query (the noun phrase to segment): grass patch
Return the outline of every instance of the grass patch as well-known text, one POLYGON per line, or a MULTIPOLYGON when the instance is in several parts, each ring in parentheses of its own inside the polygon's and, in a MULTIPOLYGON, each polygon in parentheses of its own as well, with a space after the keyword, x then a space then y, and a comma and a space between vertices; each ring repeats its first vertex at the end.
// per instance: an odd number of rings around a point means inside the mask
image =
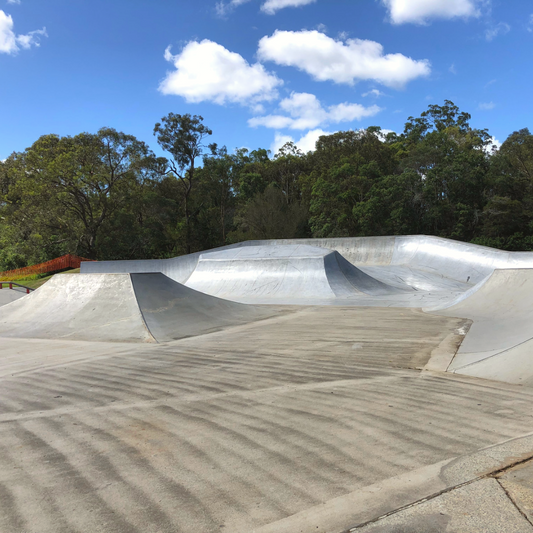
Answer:
MULTIPOLYGON (((36 274, 23 278, 19 278, 15 280, 8 280, 11 281, 15 281, 20 284, 33 289, 37 289, 49 280, 55 274, 36 274)), ((67 270, 62 272, 63 273, 73 274, 80 273, 80 268, 67 270)))

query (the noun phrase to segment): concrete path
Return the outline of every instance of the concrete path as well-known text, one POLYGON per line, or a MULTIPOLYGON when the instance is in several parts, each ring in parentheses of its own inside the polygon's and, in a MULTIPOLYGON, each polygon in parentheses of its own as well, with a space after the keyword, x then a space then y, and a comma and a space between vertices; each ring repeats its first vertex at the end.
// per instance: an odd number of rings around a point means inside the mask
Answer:
POLYGON ((26 296, 26 290, 16 287, 12 289, 8 289, 5 285, 4 288, 0 290, 0 307, 7 304, 26 296))
MULTIPOLYGON (((204 335, 163 344, 118 344, 44 340, 0 339, 0 531, 49 533, 252 532, 345 531, 442 491, 533 456, 533 442, 516 438, 533 432, 533 390, 515 385, 422 371, 434 354, 449 348, 451 358, 466 322, 458 318, 428 315, 413 309, 314 307, 293 309, 290 313, 204 335), (468 467, 459 458, 481 453, 468 467), (497 450, 479 451, 506 441, 497 450)), ((486 484, 471 499, 486 498, 491 506, 497 497, 486 484)), ((447 517, 461 511, 460 500, 447 506, 447 517)), ((501 503, 502 517, 509 510, 501 503)))

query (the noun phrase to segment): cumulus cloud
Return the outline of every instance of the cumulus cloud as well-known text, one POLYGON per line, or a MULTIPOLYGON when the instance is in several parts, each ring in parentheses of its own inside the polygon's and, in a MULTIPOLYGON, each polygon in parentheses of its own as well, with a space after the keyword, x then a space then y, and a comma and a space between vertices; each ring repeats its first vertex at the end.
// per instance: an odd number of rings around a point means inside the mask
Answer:
POLYGON ((470 17, 475 17, 480 15, 479 4, 482 4, 481 0, 381 0, 389 12, 391 23, 396 24, 412 23, 421 24, 425 24, 432 19, 449 19, 459 17, 467 18, 470 17))
MULTIPOLYGON (((307 5, 316 2, 316 0, 265 0, 261 6, 261 11, 272 16, 279 10, 289 7, 298 7, 307 5)), ((220 0, 215 7, 216 11, 219 16, 225 16, 235 8, 243 4, 250 2, 252 0, 231 0, 228 2, 224 2, 224 0, 220 0)))
POLYGON ((372 80, 390 87, 401 88, 408 82, 419 77, 430 75, 430 64, 428 60, 417 61, 398 53, 385 55, 381 44, 370 40, 350 39, 344 41, 336 40, 315 30, 309 31, 277 31, 271 36, 265 36, 259 42, 258 55, 261 60, 274 62, 279 65, 296 67, 306 72, 319 81, 331 80, 337 83, 353 84, 359 80, 372 80))
POLYGON ((491 110, 495 108, 495 104, 491 101, 492 102, 483 102, 478 105, 478 109, 481 110, 491 110))
POLYGON ((40 44, 39 40, 41 36, 47 36, 45 27, 44 29, 30 32, 24 35, 16 35, 13 29, 14 25, 12 17, 8 15, 2 10, 0 10, 0 53, 15 54, 21 50, 19 49, 28 49, 34 46, 38 47, 40 44))
POLYGON ((200 42, 192 41, 187 44, 179 54, 173 55, 169 47, 165 52, 165 59, 174 65, 175 70, 169 72, 158 88, 165 95, 178 95, 184 97, 187 102, 197 103, 204 101, 210 101, 218 104, 235 103, 254 105, 261 101, 269 101, 277 96, 276 88, 283 83, 278 77, 268 72, 260 63, 250 64, 240 55, 230 51, 221 45, 209 40, 204 40, 200 42))
POLYGON ((510 31, 511 27, 507 23, 501 22, 496 25, 489 28, 485 31, 485 36, 486 40, 490 42, 494 39, 499 35, 505 35, 510 31))
POLYGON ((375 105, 368 107, 352 103, 344 103, 324 108, 315 95, 307 93, 297 93, 293 92, 290 97, 282 100, 279 106, 285 115, 278 114, 252 118, 248 122, 251 127, 263 126, 275 129, 283 129, 287 128, 297 130, 312 129, 324 124, 331 123, 350 122, 377 114, 382 109, 375 105))
POLYGON ((330 132, 319 129, 315 129, 309 131, 298 140, 295 140, 291 135, 284 135, 276 131, 274 142, 271 145, 270 150, 274 156, 282 146, 288 142, 294 142, 299 149, 306 153, 310 151, 315 151, 316 143, 320 136, 333 134, 335 132, 330 132))
POLYGON ((363 97, 367 97, 372 96, 370 97, 378 98, 386 95, 385 94, 385 93, 377 89, 372 89, 362 94, 363 97))
POLYGON ((381 129, 380 131, 376 133, 376 135, 383 143, 386 139, 388 134, 391 133, 397 133, 393 130, 387 129, 381 129))
POLYGON ((232 0, 229 2, 225 2, 222 0, 216 3, 215 8, 217 15, 224 17, 235 8, 241 5, 249 2, 251 0, 232 0))
POLYGON ((275 14, 279 10, 288 7, 298 7, 307 5, 316 2, 316 0, 267 0, 261 5, 261 10, 267 14, 271 15, 275 14))
POLYGON ((500 149, 500 148, 502 144, 499 140, 494 137, 491 137, 489 142, 488 144, 484 146, 484 151, 489 154, 491 154, 500 149))

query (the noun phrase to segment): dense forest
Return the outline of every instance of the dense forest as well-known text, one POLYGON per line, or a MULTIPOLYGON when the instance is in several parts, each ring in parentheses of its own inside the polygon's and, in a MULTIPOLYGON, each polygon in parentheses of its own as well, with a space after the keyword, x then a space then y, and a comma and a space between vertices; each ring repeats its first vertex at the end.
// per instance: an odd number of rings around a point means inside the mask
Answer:
POLYGON ((383 133, 378 126, 358 131, 346 131, 320 137, 313 152, 304 154, 289 142, 273 157, 267 149, 238 149, 233 153, 208 141, 212 133, 202 117, 169 113, 154 129, 155 138, 168 157, 157 157, 145 143, 108 127, 95 134, 82 133, 73 137, 41 136, 31 147, 0 162, 0 272, 47 260, 69 252, 95 259, 165 258, 250 239, 428 234, 512 250, 533 250, 533 136, 527 128, 512 133, 498 150, 493 149, 488 131, 470 127, 471 116, 446 100, 443 106, 432 105, 417 118, 409 117, 402 134, 383 133))

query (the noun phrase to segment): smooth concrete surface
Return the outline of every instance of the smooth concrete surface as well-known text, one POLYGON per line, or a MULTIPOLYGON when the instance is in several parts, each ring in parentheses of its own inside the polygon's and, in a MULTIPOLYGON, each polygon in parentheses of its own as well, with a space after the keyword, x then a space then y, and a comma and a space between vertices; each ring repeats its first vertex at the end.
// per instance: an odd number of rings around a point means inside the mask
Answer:
POLYGON ((533 254, 514 254, 432 237, 419 236, 250 242, 174 259, 144 262, 88 263, 77 276, 58 275, 29 297, 0 307, 0 532, 27 533, 157 533, 230 531, 234 533, 344 533, 351 531, 394 533, 533 532, 533 338, 529 326, 533 317, 533 254))
POLYGON ((0 336, 26 338, 56 338, 108 342, 153 342, 166 341, 210 332, 224 327, 241 324, 278 314, 277 308, 260 308, 223 300, 195 291, 178 283, 159 273, 149 274, 58 274, 37 290, 26 297, 0 308, 0 336))
MULTIPOLYGON (((351 501, 363 502, 360 490, 374 495, 371 520, 380 518, 382 511, 436 495, 432 491, 481 476, 533 456, 533 441, 523 436, 533 433, 533 389, 451 374, 422 372, 436 349, 464 326, 464 319, 431 315, 415 309, 338 307, 292 307, 289 313, 203 335, 161 344, 139 344, 0 338, 0 531, 52 533, 252 532, 306 514, 324 519, 319 510, 337 504, 335 519, 324 531, 338 533, 356 525, 351 501)), ((473 505, 491 505, 507 520, 516 519, 488 488, 470 496, 473 505)), ((446 516, 462 513, 461 500, 446 506, 446 516)), ((315 527, 285 531, 321 531, 315 527)))
POLYGON ((239 299, 271 299, 289 302, 304 300, 325 300, 338 298, 343 299, 356 297, 362 293, 370 295, 386 295, 400 293, 401 289, 387 285, 366 274, 347 261, 339 254, 323 248, 304 245, 288 245, 286 246, 252 246, 202 254, 194 271, 187 281, 187 286, 202 292, 224 298, 239 299))
POLYGON ((495 269, 533 268, 533 252, 508 252, 436 237, 412 236, 248 241, 212 250, 164 260, 101 262, 88 262, 81 265, 81 273, 98 273, 161 272, 174 280, 206 292, 244 303, 269 303, 292 305, 335 305, 416 307, 425 308, 446 306, 489 277, 495 269), (332 260, 333 270, 340 268, 342 274, 339 278, 351 278, 346 273, 350 270, 357 278, 355 292, 340 290, 340 295, 327 290, 327 284, 318 284, 316 293, 305 290, 299 291, 297 284, 293 284, 292 290, 282 291, 279 287, 287 287, 287 277, 293 277, 287 267, 290 260, 296 269, 295 249, 299 263, 305 259, 304 250, 310 251, 307 263, 302 272, 309 274, 310 264, 318 259, 311 251, 312 247, 336 253, 327 257, 332 260), (255 268, 252 263, 252 255, 256 259, 255 268), (278 255, 277 268, 274 258, 278 255), (270 292, 269 287, 277 288, 270 292))
POLYGON ((519 268, 533 268, 533 252, 507 252, 490 248, 432 236, 417 235, 410 236, 272 240, 264 241, 248 241, 206 252, 201 252, 166 260, 95 262, 81 263, 81 273, 110 272, 118 273, 141 272, 162 272, 176 281, 184 284, 194 271, 201 255, 213 252, 250 246, 266 246, 307 245, 336 251, 348 261, 360 269, 375 267, 371 275, 388 284, 394 279, 402 286, 406 285, 423 290, 440 290, 443 286, 448 289, 452 286, 464 290, 480 282, 496 269, 519 268))
POLYGON ((121 340, 135 342, 156 342, 146 327, 136 300, 129 275, 120 275, 98 274, 87 276, 76 274, 58 274, 28 296, 0 308, 0 335, 6 337, 37 338, 67 338, 92 341, 108 341, 121 340))
POLYGON ((7 304, 26 296, 26 290, 16 287, 9 289, 5 286, 0 291, 0 307, 7 304))
POLYGON ((446 493, 403 511, 364 527, 351 530, 350 533, 461 533, 474 533, 478 532, 489 533, 533 533, 533 526, 519 511, 496 480, 488 478, 475 482, 446 493))
POLYGON ((428 312, 442 315, 467 317, 473 320, 473 324, 448 369, 450 371, 492 379, 498 379, 509 382, 533 385, 533 358, 531 354, 533 332, 530 327, 533 320, 533 269, 514 269, 512 270, 497 270, 485 281, 459 299, 452 305, 443 309, 433 309, 428 312))

